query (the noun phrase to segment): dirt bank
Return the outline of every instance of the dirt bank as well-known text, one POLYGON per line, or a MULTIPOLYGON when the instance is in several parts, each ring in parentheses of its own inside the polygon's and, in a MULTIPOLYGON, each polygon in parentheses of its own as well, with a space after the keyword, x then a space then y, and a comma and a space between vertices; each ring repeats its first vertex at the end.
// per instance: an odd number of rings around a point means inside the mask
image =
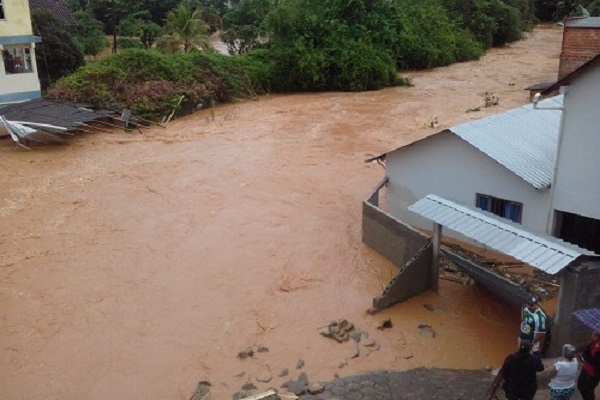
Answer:
POLYGON ((366 155, 384 152, 459 122, 524 104, 527 100, 526 85, 556 79, 561 36, 559 28, 536 29, 525 41, 489 52, 482 60, 429 71, 409 73, 416 86, 365 93, 330 93, 268 96, 244 103, 228 105, 171 122, 168 129, 155 128, 142 135, 119 133, 78 136, 69 146, 25 151, 6 141, 0 143, 0 341, 0 397, 10 399, 188 399, 200 379, 212 382, 214 399, 229 398, 246 381, 271 371, 273 380, 258 387, 279 386, 286 378, 276 376, 286 367, 292 371, 301 357, 311 379, 324 380, 375 369, 406 369, 420 366, 475 369, 498 365, 515 344, 518 313, 477 287, 441 282, 440 294, 426 293, 373 317, 365 312, 393 274, 393 266, 361 243, 360 202, 384 175, 379 165, 362 163, 366 155), (351 360, 341 370, 338 365, 347 358, 348 347, 320 336, 316 328, 343 317, 369 333, 381 349, 351 360), (238 351, 262 343, 270 350, 243 361, 236 357, 238 351), (465 110, 483 105, 485 91, 499 95, 500 105, 469 113, 465 110), (418 324, 431 325, 437 334, 433 339, 419 335, 418 324), (391 318, 395 328, 380 331, 375 328, 381 318, 391 318), (435 115, 439 126, 429 126, 435 115))

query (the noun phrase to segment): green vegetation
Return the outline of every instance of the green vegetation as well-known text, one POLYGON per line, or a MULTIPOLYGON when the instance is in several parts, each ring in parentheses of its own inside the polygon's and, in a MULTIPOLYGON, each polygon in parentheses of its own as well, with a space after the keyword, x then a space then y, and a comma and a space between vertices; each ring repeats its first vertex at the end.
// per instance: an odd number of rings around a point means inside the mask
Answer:
MULTIPOLYGON (((397 71, 438 67, 479 58, 487 48, 517 41, 539 20, 600 9, 600 0, 246 0, 229 10, 225 0, 69 0, 74 10, 86 9, 87 14, 77 14, 85 26, 80 35, 98 36, 98 24, 90 15, 102 22, 105 32, 119 38, 119 49, 130 49, 84 68, 58 82, 49 94, 53 98, 92 103, 97 106, 118 108, 125 106, 145 115, 157 115, 171 110, 184 98, 183 104, 209 104, 269 91, 283 92, 336 90, 351 91, 373 90, 410 83, 397 76, 397 71), (207 34, 222 28, 221 38, 227 44, 231 57, 218 54, 209 49, 207 34), (140 46, 147 50, 132 50, 140 46)), ((93 54, 95 48, 91 45, 86 54, 93 54)), ((76 40, 83 49, 84 39, 80 38, 76 40)))

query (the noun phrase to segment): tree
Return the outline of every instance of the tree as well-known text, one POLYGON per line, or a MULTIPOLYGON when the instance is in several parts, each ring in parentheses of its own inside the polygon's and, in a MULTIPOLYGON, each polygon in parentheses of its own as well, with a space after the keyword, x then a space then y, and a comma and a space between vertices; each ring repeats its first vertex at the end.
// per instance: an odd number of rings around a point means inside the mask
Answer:
POLYGON ((46 89, 59 78, 70 74, 85 64, 83 53, 77 46, 68 30, 50 12, 43 10, 33 10, 31 14, 34 30, 34 35, 42 37, 42 43, 37 47, 36 58, 38 68, 38 72, 42 88, 46 89))
POLYGON ((90 12, 82 11, 78 11, 73 14, 79 24, 77 27, 77 32, 74 38, 75 42, 85 55, 96 57, 108 43, 103 29, 103 25, 100 21, 96 20, 90 12))
POLYGON ((207 34, 208 26, 201 18, 201 11, 198 9, 193 11, 183 4, 167 14, 165 30, 167 34, 162 36, 157 42, 157 46, 161 47, 166 52, 176 52, 179 48, 186 52, 198 48, 205 49, 210 47, 207 34))
POLYGON ((222 41, 226 43, 230 54, 242 54, 256 47, 260 44, 260 37, 266 34, 266 18, 269 13, 274 7, 272 0, 246 0, 225 13, 223 19, 225 29, 221 36, 222 41))
POLYGON ((121 36, 125 36, 131 38, 138 38, 144 48, 148 49, 153 45, 157 37, 159 37, 162 29, 161 27, 152 21, 150 12, 146 10, 128 15, 119 25, 118 30, 121 36))
POLYGON ((113 53, 116 53, 117 49, 117 42, 118 28, 121 21, 129 15, 138 11, 142 5, 142 0, 89 0, 89 8, 97 19, 104 23, 105 31, 113 35, 113 53))

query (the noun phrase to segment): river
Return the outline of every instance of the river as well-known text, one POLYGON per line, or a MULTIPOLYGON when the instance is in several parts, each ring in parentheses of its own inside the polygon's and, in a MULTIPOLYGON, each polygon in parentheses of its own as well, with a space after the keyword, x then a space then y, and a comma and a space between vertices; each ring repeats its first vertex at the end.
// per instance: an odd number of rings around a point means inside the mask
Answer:
POLYGON ((324 380, 375 369, 406 369, 418 366, 478 369, 498 365, 516 344, 518 313, 477 286, 465 286, 441 280, 439 293, 428 292, 371 317, 365 312, 393 275, 394 266, 361 243, 361 202, 385 174, 377 163, 364 164, 364 159, 419 139, 455 124, 506 110, 528 102, 527 86, 557 78, 562 30, 557 27, 541 27, 526 35, 526 40, 488 52, 481 60, 402 75, 412 78, 414 86, 361 93, 330 93, 271 95, 199 112, 140 133, 119 132, 77 135, 68 146, 22 149, 7 141, 0 142, 0 333, 0 399, 189 399, 199 380, 211 381, 214 399, 230 398, 249 379, 262 390, 299 375, 296 364, 302 358, 310 380, 324 380), (318 334, 318 328, 340 317, 351 321, 379 344, 381 349, 351 360, 341 369, 338 365, 347 358, 349 343, 339 344, 318 334), (261 344, 270 350, 243 361, 235 357, 240 350, 261 344), (485 91, 497 94, 500 105, 467 114, 466 110, 483 106, 485 91), (418 324, 432 325, 436 338, 419 336, 418 324), (393 328, 381 331, 375 328, 385 317, 392 320, 393 328), (271 383, 257 383, 255 377, 271 372, 271 383), (277 376, 286 367, 291 372, 287 378, 277 376), (440 309, 428 312, 425 303, 440 309))

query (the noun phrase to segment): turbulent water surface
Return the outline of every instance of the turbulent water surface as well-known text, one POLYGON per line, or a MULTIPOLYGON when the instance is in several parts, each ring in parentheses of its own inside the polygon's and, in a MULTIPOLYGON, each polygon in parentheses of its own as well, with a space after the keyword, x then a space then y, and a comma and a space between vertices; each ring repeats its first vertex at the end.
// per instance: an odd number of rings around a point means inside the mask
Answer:
POLYGON ((518 313, 477 287, 442 281, 439 294, 428 292, 372 317, 365 312, 392 276, 395 267, 361 243, 361 201, 385 174, 380 165, 363 163, 366 157, 393 149, 460 122, 488 115, 527 103, 526 86, 556 79, 561 37, 560 28, 538 28, 524 41, 491 51, 480 60, 425 72, 406 73, 415 86, 362 93, 329 93, 267 96, 198 113, 140 133, 116 132, 77 136, 68 146, 25 150, 7 141, 0 141, 0 399, 188 399, 200 379, 212 382, 214 399, 228 398, 250 379, 262 390, 297 376, 296 363, 301 357, 310 380, 323 380, 374 369, 425 366, 478 369, 488 365, 497 366, 516 343, 518 313), (380 350, 348 361, 347 367, 337 368, 348 357, 348 346, 319 336, 318 328, 337 318, 347 318, 382 346, 380 350), (237 351, 262 343, 270 350, 243 361, 236 358, 237 351), (500 105, 469 113, 465 110, 483 106, 485 91, 499 95, 500 105), (418 324, 431 325, 437 334, 433 340, 419 335, 418 324), (392 318, 393 328, 381 331, 375 327, 383 318, 392 318), (274 378, 268 383, 256 383, 256 376, 270 372, 274 378), (277 377, 283 368, 290 368, 290 377, 277 377), (433 313, 425 309, 424 303, 441 309, 433 313))

